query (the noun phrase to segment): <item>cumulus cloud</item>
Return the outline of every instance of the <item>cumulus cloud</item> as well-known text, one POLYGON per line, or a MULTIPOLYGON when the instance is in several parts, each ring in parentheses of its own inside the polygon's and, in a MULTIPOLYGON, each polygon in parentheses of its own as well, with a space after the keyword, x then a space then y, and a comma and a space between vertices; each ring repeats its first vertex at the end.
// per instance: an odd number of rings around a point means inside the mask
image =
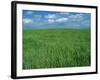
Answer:
POLYGON ((32 19, 24 18, 23 21, 24 24, 28 24, 33 22, 32 19))
POLYGON ((55 21, 60 22, 64 22, 68 20, 68 18, 66 18, 62 17, 64 18, 59 18, 55 21))
POLYGON ((53 19, 48 19, 49 24, 50 23, 54 23, 56 21, 53 19))
POLYGON ((33 14, 33 11, 27 11, 26 14, 33 14))
POLYGON ((42 11, 33 11, 29 10, 29 11, 27 10, 23 12, 23 20, 24 26, 28 28, 28 27, 35 28, 33 29, 38 28, 44 28, 42 29, 47 28, 53 28, 51 27, 55 28, 53 27, 57 28, 61 28, 59 27, 64 28, 89 28, 91 25, 90 26, 91 22, 91 16, 89 12, 89 14, 85 13, 68 12, 56 12, 42 11))
POLYGON ((72 14, 74 15, 70 15, 69 18, 74 21, 81 21, 83 18, 83 14, 72 14))
POLYGON ((54 14, 49 14, 44 17, 50 19, 56 18, 56 15, 54 14))
POLYGON ((34 21, 38 21, 42 19, 42 16, 37 14, 34 14, 36 15, 32 15, 34 16, 32 17, 34 21))
POLYGON ((70 13, 65 12, 61 12, 59 13, 51 14, 45 15, 45 17, 49 23, 60 22, 64 22, 68 20, 68 17, 67 17, 69 14, 70 13), (64 15, 68 15, 66 16, 64 15))
POLYGON ((50 23, 59 22, 63 22, 68 21, 68 18, 62 17, 61 18, 57 18, 55 19, 49 18, 48 21, 50 23))

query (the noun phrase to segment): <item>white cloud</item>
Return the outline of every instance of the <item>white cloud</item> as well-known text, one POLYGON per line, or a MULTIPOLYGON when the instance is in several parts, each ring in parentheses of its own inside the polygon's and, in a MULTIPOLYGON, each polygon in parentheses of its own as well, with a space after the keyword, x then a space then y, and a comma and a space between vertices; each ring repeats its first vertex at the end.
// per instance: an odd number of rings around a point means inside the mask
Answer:
POLYGON ((27 11, 26 14, 32 14, 34 12, 32 11, 27 11))
POLYGON ((33 19, 40 20, 41 20, 42 16, 40 15, 33 15, 33 19))
POLYGON ((70 15, 69 18, 74 21, 79 21, 83 20, 83 14, 73 14, 75 15, 70 15))
POLYGON ((23 21, 24 24, 28 24, 33 22, 32 19, 24 18, 23 21))
POLYGON ((49 24, 50 23, 54 23, 56 21, 53 19, 48 19, 49 24))
POLYGON ((65 17, 56 19, 57 22, 63 22, 68 21, 68 18, 63 18, 65 17))
POLYGON ((56 15, 54 14, 49 14, 44 17, 50 19, 56 18, 56 15))

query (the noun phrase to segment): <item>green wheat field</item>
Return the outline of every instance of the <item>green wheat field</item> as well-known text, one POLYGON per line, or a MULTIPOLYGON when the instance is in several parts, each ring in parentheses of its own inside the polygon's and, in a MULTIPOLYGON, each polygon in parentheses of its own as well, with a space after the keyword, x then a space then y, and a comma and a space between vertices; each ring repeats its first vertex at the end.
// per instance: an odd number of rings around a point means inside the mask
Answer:
POLYGON ((90 52, 90 30, 86 29, 43 29, 45 30, 41 29, 42 30, 37 29, 39 30, 23 30, 23 69, 33 69, 50 68, 54 68, 71 67, 76 67, 89 66, 91 65, 90 52))

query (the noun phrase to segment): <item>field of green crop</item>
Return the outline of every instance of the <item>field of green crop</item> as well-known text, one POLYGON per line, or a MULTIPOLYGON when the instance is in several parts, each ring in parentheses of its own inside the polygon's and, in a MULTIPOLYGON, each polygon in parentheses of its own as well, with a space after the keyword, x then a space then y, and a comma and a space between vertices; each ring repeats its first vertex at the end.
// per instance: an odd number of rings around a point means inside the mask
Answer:
POLYGON ((23 69, 30 69, 47 68, 52 68, 69 67, 76 67, 85 66, 89 66, 91 65, 90 52, 90 30, 80 29, 50 29, 46 30, 23 30, 23 69))

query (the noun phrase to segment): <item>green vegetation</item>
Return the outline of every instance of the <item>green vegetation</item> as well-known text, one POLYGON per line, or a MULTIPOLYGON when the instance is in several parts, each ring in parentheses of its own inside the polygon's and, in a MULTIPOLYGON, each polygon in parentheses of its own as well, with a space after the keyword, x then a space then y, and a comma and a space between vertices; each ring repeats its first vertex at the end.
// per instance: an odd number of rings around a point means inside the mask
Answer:
POLYGON ((82 29, 49 29, 47 30, 24 30, 23 33, 23 69, 30 69, 47 68, 52 68, 69 67, 75 67, 86 66, 90 66, 91 63, 90 58, 90 30, 82 29))

